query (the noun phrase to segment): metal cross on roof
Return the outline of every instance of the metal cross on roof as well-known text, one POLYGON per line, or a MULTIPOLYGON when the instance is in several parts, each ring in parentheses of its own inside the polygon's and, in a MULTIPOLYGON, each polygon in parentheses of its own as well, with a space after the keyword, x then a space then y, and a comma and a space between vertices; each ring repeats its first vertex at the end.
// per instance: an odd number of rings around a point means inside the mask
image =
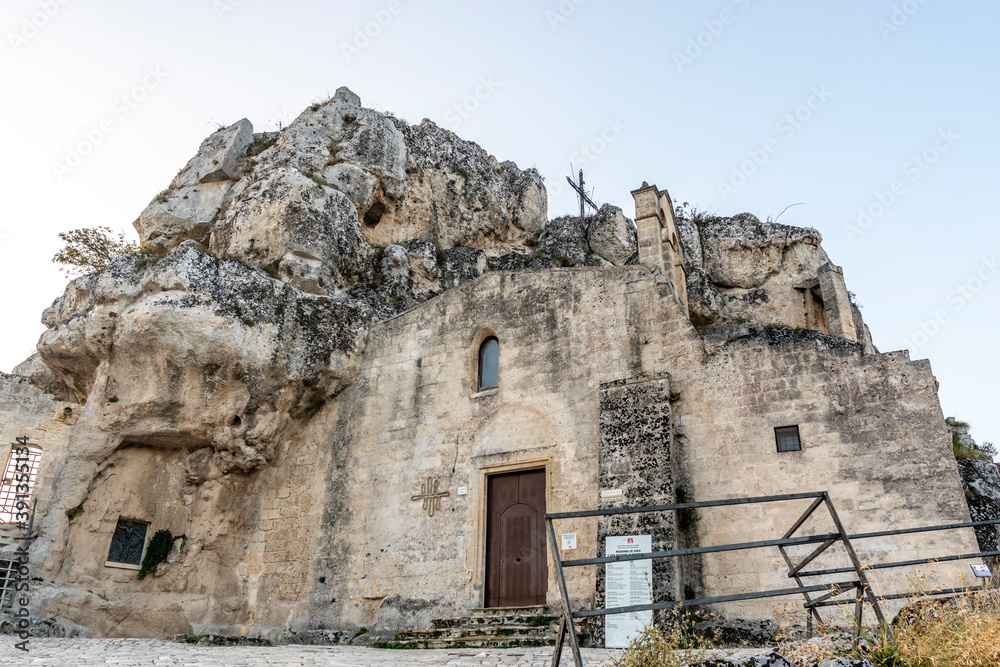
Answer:
POLYGON ((579 169, 579 184, 575 183, 571 178, 567 176, 566 179, 577 194, 580 201, 580 216, 581 218, 585 217, 585 206, 589 205, 596 212, 598 207, 587 194, 584 188, 585 183, 584 182, 583 170, 579 169))

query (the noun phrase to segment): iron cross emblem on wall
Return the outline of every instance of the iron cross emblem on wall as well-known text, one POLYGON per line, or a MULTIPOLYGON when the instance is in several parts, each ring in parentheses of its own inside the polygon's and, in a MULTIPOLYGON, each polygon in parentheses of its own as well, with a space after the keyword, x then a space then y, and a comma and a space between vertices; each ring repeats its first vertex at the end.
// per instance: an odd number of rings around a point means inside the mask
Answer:
POLYGON ((411 501, 422 501, 422 510, 427 511, 430 517, 434 516, 435 511, 441 510, 441 499, 451 495, 448 491, 439 492, 439 480, 428 477, 426 482, 422 483, 420 493, 411 497, 411 501))

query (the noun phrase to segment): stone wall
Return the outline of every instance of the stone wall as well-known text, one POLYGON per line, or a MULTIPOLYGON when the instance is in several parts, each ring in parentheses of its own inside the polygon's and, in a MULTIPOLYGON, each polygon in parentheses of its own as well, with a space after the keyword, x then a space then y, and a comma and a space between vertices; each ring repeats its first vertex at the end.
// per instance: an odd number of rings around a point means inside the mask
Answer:
MULTIPOLYGON (((600 423, 601 429, 599 486, 602 492, 621 491, 620 500, 616 494, 613 500, 602 497, 599 502, 600 509, 671 504, 675 499, 671 442, 670 387, 665 372, 652 377, 616 381, 602 385, 600 397, 600 423)), ((597 556, 605 556, 605 538, 609 536, 636 535, 652 535, 652 551, 664 551, 677 548, 676 520, 673 512, 626 514, 603 517, 598 521, 597 556)), ((653 597, 656 602, 679 599, 676 559, 658 559, 653 561, 653 597)), ((597 607, 605 607, 605 566, 597 566, 597 607)), ((594 625, 595 645, 603 645, 603 618, 598 617, 594 625)))
MULTIPOLYGON (((27 437, 29 447, 40 449, 42 453, 32 497, 40 500, 37 511, 39 516, 44 515, 55 492, 55 471, 65 455, 69 435, 80 413, 80 406, 75 403, 59 400, 39 389, 31 379, 0 373, 0 466, 6 466, 12 447, 21 447, 16 438, 27 437)), ((15 524, 0 524, 0 547, 13 544, 24 534, 15 524)))
MULTIPOLYGON (((696 366, 671 373, 671 386, 679 399, 673 405, 675 423, 695 501, 828 490, 849 532, 874 531, 970 520, 937 396, 937 383, 926 361, 910 362, 905 352, 864 357, 861 345, 809 332, 769 330, 724 345, 696 366), (799 426, 802 451, 777 453, 774 427, 799 426)), ((809 504, 808 500, 775 504, 701 510, 697 534, 703 546, 780 538, 809 504)), ((703 559, 703 596, 789 587, 776 548, 728 554, 708 554, 703 559)), ((862 560, 883 561, 911 559, 975 551, 975 536, 968 530, 859 541, 855 546, 862 560)), ((945 587, 972 580, 967 565, 878 572, 875 586, 884 592, 907 592, 912 587, 945 587)), ((721 611, 730 616, 771 618, 772 600, 725 605, 721 611)), ((850 565, 839 546, 815 563, 819 567, 850 565)), ((829 532, 832 524, 819 512, 799 533, 829 532)), ((812 547, 803 547, 794 553, 805 555, 812 547)), ((791 606, 798 608, 802 601, 788 599, 791 606)))
MULTIPOLYGON (((485 479, 488 473, 543 466, 548 473, 547 512, 597 508, 601 383, 643 373, 644 350, 653 336, 650 329, 658 319, 658 297, 648 268, 636 267, 489 274, 374 328, 355 383, 338 399, 338 426, 327 442, 337 462, 327 470, 327 498, 322 541, 329 549, 318 562, 312 597, 312 622, 317 626, 422 627, 433 618, 459 615, 483 604, 485 479), (489 333, 500 341, 500 383, 497 389, 476 392, 475 381, 477 346, 489 333), (428 479, 439 481, 439 491, 449 493, 433 517, 415 496, 428 479)), ((560 521, 556 533, 578 533, 578 550, 563 557, 587 557, 597 550, 596 520, 560 521)), ((577 568, 567 576, 570 594, 576 605, 594 605, 594 567, 577 568)), ((559 601, 554 566, 549 560, 548 602, 559 601)))

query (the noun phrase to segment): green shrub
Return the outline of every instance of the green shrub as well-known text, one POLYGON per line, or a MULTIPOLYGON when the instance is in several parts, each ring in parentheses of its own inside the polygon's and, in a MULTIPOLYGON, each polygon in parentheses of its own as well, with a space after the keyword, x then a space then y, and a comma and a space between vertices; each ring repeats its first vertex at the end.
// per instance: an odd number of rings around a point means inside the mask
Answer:
POLYGON ((560 253, 552 253, 552 257, 559 262, 562 267, 569 267, 573 265, 571 260, 567 256, 560 253))
MULTIPOLYGON (((59 233, 58 237, 67 244, 53 257, 53 262, 64 265, 62 269, 70 277, 103 271, 117 256, 133 253, 141 249, 136 244, 125 241, 124 234, 115 232, 109 228, 103 227, 83 228, 59 233)), ((166 195, 162 193, 158 197, 166 195)))
POLYGON ((82 515, 84 511, 82 504, 77 506, 66 510, 66 515, 70 521, 71 521, 78 516, 82 515))
POLYGON ((252 142, 247 151, 247 157, 255 157, 275 144, 279 137, 280 132, 264 132, 266 133, 255 134, 252 142))
POLYGON ((137 577, 140 580, 144 579, 147 574, 156 572, 158 565, 166 562, 172 548, 174 538, 169 530, 164 529, 156 532, 150 542, 146 549, 146 554, 142 561, 141 567, 137 577))
POLYGON ((160 250, 155 250, 142 243, 137 251, 126 253, 134 255, 134 268, 138 271, 144 270, 146 266, 154 264, 167 255, 166 251, 160 250))
POLYGON ((958 433, 952 433, 952 439, 954 456, 959 461, 969 459, 987 461, 992 462, 992 458, 987 454, 967 446, 960 441, 960 437, 958 433))
POLYGON ((415 642, 399 642, 393 641, 391 642, 377 641, 372 644, 373 648, 392 649, 420 649, 424 647, 415 642))

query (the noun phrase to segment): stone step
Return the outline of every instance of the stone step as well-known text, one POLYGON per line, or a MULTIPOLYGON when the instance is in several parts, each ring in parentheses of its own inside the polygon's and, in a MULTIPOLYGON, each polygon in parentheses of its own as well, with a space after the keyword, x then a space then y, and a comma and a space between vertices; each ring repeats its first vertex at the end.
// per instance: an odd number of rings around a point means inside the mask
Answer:
MULTIPOLYGON (((560 617, 545 606, 474 609, 468 617, 434 620, 433 629, 398 632, 392 642, 385 642, 388 647, 404 648, 408 647, 429 648, 509 648, 554 645, 559 628, 560 617)), ((590 636, 586 624, 576 621, 577 632, 584 637, 590 636)))
POLYGON ((453 628, 445 630, 420 630, 402 631, 397 634, 401 640, 418 639, 454 639, 471 636, 534 638, 542 638, 555 635, 558 628, 522 626, 501 626, 493 628, 453 628))

